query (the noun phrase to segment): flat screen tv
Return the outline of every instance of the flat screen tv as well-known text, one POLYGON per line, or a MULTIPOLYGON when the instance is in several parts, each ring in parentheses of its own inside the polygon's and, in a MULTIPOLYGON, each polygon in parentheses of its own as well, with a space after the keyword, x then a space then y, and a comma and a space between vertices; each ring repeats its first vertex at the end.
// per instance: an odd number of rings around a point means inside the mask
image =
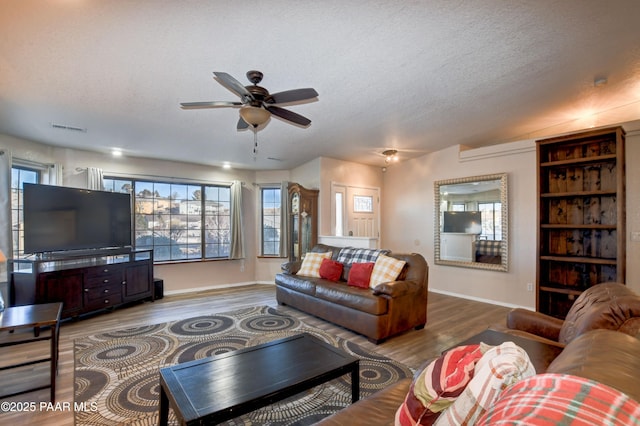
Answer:
POLYGON ((131 246, 131 198, 129 194, 100 191, 66 187, 25 183, 23 196, 24 234, 24 252, 29 254, 89 249, 101 249, 131 246))
POLYGON ((479 234, 482 232, 481 219, 481 213, 478 211, 462 211, 458 212, 450 211, 445 211, 443 218, 443 232, 456 233, 479 234))

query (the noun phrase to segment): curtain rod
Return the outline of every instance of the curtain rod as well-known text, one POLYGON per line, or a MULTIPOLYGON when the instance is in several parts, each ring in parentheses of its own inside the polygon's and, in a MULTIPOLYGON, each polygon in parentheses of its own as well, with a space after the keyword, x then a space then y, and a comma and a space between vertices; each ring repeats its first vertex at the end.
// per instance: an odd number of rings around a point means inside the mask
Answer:
MULTIPOLYGON (((231 181, 214 181, 190 178, 182 177, 171 177, 158 175, 154 175, 134 173, 124 173, 105 171, 103 169, 103 176, 110 176, 122 178, 130 178, 132 177, 145 178, 153 180, 160 180, 180 183, 186 181, 190 182, 206 184, 229 185, 229 186, 234 183, 231 181)), ((76 170, 78 172, 86 171, 88 168, 83 168, 77 167, 76 170)), ((241 181, 241 185, 245 186, 245 182, 241 181)))

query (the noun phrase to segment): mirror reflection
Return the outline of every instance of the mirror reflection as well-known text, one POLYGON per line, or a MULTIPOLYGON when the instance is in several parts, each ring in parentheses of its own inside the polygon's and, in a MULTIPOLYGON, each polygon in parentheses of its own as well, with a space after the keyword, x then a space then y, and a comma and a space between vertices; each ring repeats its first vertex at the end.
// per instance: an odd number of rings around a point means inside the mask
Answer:
POLYGON ((436 213, 435 234, 435 263, 438 264, 504 271, 508 270, 508 246, 507 232, 508 228, 507 199, 507 173, 436 181, 434 186, 436 213))

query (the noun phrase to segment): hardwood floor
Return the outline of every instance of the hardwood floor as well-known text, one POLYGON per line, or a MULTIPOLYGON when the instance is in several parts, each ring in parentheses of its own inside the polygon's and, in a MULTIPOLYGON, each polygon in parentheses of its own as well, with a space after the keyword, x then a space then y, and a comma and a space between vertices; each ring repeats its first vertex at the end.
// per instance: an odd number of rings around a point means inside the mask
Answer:
MULTIPOLYGON (((60 353, 55 406, 48 405, 49 389, 0 400, 0 404, 6 402, 22 402, 23 412, 0 412, 0 423, 7 425, 73 425, 74 359, 74 339, 101 332, 146 324, 151 324, 237 309, 250 306, 266 305, 276 307, 283 312, 295 316, 308 324, 325 330, 401 362, 410 367, 417 368, 425 361, 438 355, 444 350, 494 324, 503 323, 509 308, 433 293, 429 294, 427 326, 422 330, 413 330, 392 338, 379 345, 372 344, 364 337, 286 306, 278 306, 275 297, 275 287, 271 285, 250 285, 182 295, 168 296, 161 300, 143 303, 75 321, 67 321, 61 326, 59 348, 60 353)), ((48 380, 48 362, 38 366, 0 372, 0 394, 5 394, 16 385, 28 386, 36 382, 45 384, 48 380)), ((0 349, 0 366, 48 355, 48 345, 45 341, 28 345, 22 345, 0 349)))

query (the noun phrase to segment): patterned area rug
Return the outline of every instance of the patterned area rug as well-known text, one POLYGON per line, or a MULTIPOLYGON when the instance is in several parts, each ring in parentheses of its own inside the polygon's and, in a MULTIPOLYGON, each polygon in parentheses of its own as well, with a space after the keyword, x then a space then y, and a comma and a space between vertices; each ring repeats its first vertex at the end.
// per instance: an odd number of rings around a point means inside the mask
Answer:
MULTIPOLYGON (((156 425, 158 421, 159 373, 160 368, 231 351, 306 332, 315 336, 360 358, 360 397, 363 398, 405 377, 411 377, 412 373, 406 366, 304 323, 273 308, 264 306, 164 323, 125 329, 76 339, 74 348, 75 364, 75 404, 84 403, 88 410, 75 412, 75 425, 156 425)), ((309 425, 351 404, 350 376, 346 375, 288 399, 229 421, 226 425, 309 425)), ((178 424, 171 409, 169 424, 178 424)))

